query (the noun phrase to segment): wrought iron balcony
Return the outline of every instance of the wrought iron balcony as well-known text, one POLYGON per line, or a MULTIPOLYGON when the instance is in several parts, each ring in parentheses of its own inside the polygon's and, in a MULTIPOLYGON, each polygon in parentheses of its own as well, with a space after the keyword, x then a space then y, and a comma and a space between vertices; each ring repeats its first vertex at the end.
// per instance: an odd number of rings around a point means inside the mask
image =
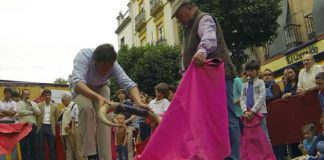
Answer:
POLYGON ((304 17, 305 19, 306 24, 306 28, 309 40, 310 39, 311 39, 315 37, 315 33, 314 22, 312 15, 313 14, 309 14, 304 17))
POLYGON ((156 41, 156 45, 165 45, 167 41, 165 38, 162 37, 160 38, 156 41))
POLYGON ((154 17, 163 9, 163 4, 162 0, 150 0, 150 14, 153 18, 154 17))
POLYGON ((135 30, 138 32, 146 25, 145 12, 144 10, 141 10, 137 16, 136 15, 135 22, 135 30))
POLYGON ((300 28, 300 25, 292 24, 290 24, 284 27, 285 32, 286 44, 287 48, 289 48, 302 44, 301 36, 299 28, 300 28))

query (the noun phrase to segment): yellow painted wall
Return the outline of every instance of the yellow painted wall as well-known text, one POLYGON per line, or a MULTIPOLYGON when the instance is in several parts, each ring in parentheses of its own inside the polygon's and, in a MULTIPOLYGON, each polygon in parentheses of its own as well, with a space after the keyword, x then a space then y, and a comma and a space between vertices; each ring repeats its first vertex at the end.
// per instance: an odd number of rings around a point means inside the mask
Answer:
MULTIPOLYGON (((6 85, 0 84, 0 99, 3 100, 4 96, 3 92, 5 87, 9 87, 17 90, 21 95, 21 91, 24 89, 29 89, 30 91, 30 100, 33 100, 40 96, 41 92, 42 89, 59 90, 69 91, 69 89, 68 87, 60 86, 42 86, 35 84, 15 84, 9 85, 11 84, 6 85)), ((64 106, 62 104, 58 104, 58 106, 60 109, 64 106)))

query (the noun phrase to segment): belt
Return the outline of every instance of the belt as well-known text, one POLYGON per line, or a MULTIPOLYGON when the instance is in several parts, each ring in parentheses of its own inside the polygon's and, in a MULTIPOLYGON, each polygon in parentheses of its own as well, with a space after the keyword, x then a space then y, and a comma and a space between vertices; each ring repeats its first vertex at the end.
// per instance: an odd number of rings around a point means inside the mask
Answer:
POLYGON ((1 120, 0 123, 11 124, 11 123, 15 123, 15 121, 9 120, 1 120))

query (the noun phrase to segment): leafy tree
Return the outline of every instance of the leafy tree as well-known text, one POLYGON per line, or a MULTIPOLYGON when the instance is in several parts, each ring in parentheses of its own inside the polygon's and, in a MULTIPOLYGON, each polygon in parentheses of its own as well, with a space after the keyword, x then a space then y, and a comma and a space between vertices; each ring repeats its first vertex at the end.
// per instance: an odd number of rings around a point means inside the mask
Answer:
POLYGON ((280 0, 193 0, 199 7, 202 11, 207 12, 215 16, 219 22, 222 27, 223 33, 228 47, 233 53, 233 59, 234 63, 238 69, 245 61, 247 57, 241 51, 249 47, 258 47, 263 45, 267 42, 273 40, 277 35, 276 31, 279 25, 277 22, 277 19, 282 12, 280 5, 280 0))
MULTIPOLYGON (((180 67, 179 61, 179 55, 180 51, 178 47, 174 46, 158 45, 153 45, 149 44, 142 47, 134 47, 128 48, 127 46, 123 46, 119 51, 118 56, 118 62, 123 68, 130 78, 136 82, 139 86, 139 88, 150 95, 154 95, 154 88, 158 83, 163 82, 169 84, 176 84, 180 79, 179 71, 180 67)), ((111 86, 112 94, 117 89, 115 80, 111 80, 111 86)))
POLYGON ((67 85, 69 84, 69 80, 67 80, 63 78, 57 78, 54 82, 54 84, 58 84, 67 85))

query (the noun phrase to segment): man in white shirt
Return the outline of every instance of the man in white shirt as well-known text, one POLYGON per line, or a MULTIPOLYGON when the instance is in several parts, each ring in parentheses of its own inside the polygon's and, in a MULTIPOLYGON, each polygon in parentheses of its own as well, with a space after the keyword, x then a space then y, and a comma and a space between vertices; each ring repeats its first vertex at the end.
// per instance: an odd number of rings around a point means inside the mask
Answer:
POLYGON ((68 160, 72 160, 74 159, 79 160, 83 160, 85 159, 85 155, 82 151, 83 144, 81 135, 81 131, 78 124, 78 117, 79 111, 78 107, 76 103, 72 101, 72 97, 68 94, 64 94, 62 97, 62 104, 66 107, 63 112, 61 134, 64 138, 66 143, 66 159, 68 160))
MULTIPOLYGON (((15 115, 17 110, 16 106, 16 102, 12 100, 11 101, 12 89, 6 87, 4 90, 4 100, 0 102, 0 123, 10 124, 11 123, 15 123, 15 115)), ((17 147, 15 147, 11 155, 12 157, 12 159, 17 159, 16 148, 17 147)), ((6 158, 6 155, 0 155, 0 160, 2 160, 6 158)))
POLYGON ((312 90, 316 88, 315 80, 315 76, 319 73, 323 71, 323 67, 319 65, 316 65, 315 62, 314 57, 310 54, 305 54, 304 58, 303 59, 303 64, 305 68, 299 73, 297 89, 297 93, 301 95, 302 95, 306 92, 312 90))
POLYGON ((9 88, 5 88, 4 91, 4 99, 5 100, 1 101, 0 108, 0 123, 15 123, 15 115, 17 110, 16 105, 16 101, 15 103, 12 99, 11 101, 11 96, 12 90, 9 88))

